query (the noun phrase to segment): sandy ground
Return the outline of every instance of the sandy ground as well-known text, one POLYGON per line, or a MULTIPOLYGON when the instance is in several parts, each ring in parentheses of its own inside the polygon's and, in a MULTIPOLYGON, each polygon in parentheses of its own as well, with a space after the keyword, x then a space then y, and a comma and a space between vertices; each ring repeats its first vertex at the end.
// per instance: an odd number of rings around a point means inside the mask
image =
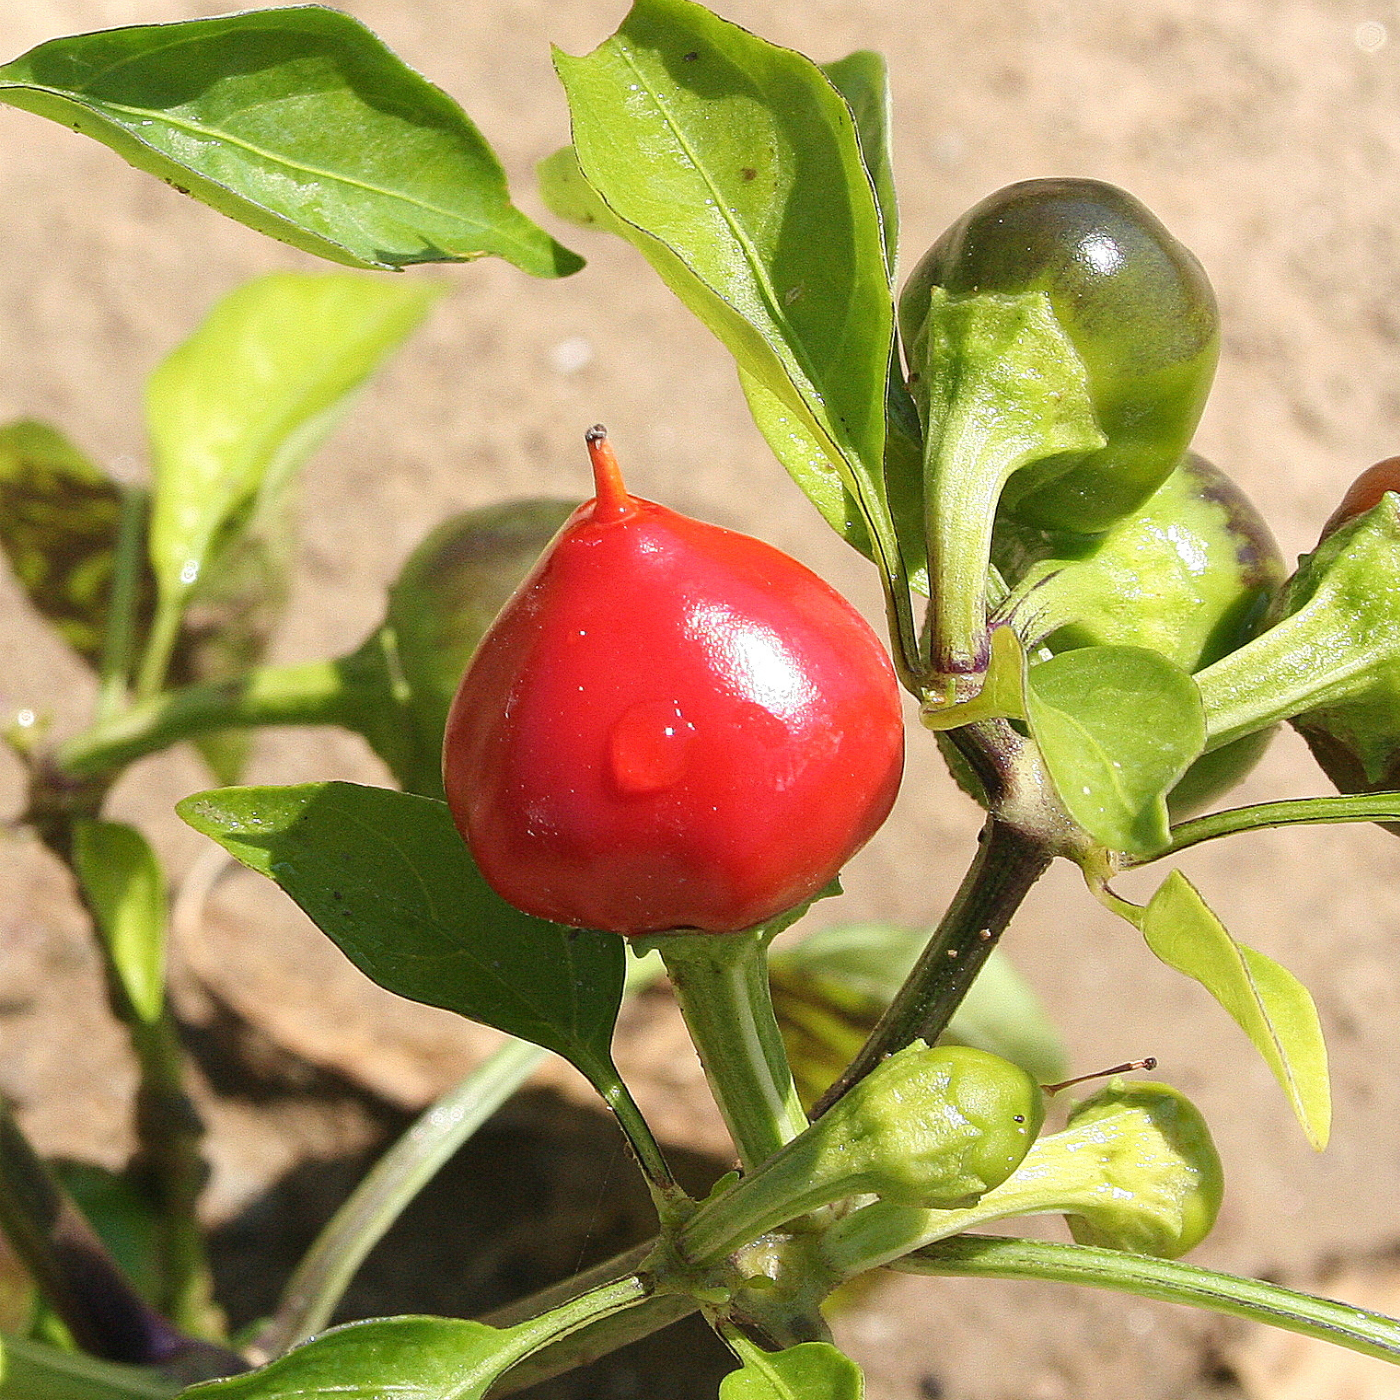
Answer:
MULTIPOLYGON (((906 263, 967 206, 1009 180, 1052 173, 1102 177, 1133 190, 1202 258, 1218 292, 1225 326, 1223 365, 1196 444, 1255 496, 1289 557, 1308 547, 1345 484, 1363 465, 1400 450, 1400 117, 1400 15, 1392 0, 943 0, 938 5, 723 0, 724 15, 824 60, 863 46, 885 51, 892 67, 906 263)), ((304 534, 294 603, 276 655, 289 660, 348 650, 378 617, 383 587, 408 549, 447 511, 516 494, 585 494, 582 428, 606 420, 638 492, 770 540, 818 568, 875 614, 873 580, 783 478, 748 420, 727 359, 628 249, 601 236, 557 230, 591 261, 577 278, 549 285, 490 262, 437 273, 453 290, 306 471, 304 534)), ((1315 993, 1331 1046, 1337 1100, 1333 1147, 1310 1152, 1262 1066, 1220 1011, 1093 905, 1068 868, 1046 878, 1006 941, 1065 1029, 1074 1064, 1084 1069, 1151 1052, 1214 1124, 1230 1181, 1225 1210, 1199 1261, 1307 1286, 1331 1285, 1400 1308, 1386 1261, 1400 1246, 1400 1081, 1394 1073, 1393 1029, 1400 1000, 1400 845, 1377 828, 1249 837, 1182 862, 1229 926, 1299 974, 1315 993)), ((58 126, 0 109, 0 418, 51 419, 120 475, 144 473, 141 380, 217 297, 249 276, 311 260, 226 222, 58 126)), ((1159 1305, 1033 1286, 896 1281, 840 1324, 878 1400, 1086 1400, 1214 1394, 1231 1366, 1250 1395, 1323 1400, 1400 1394, 1391 1376, 1330 1369, 1236 1327, 1159 1305)), ((45 1149, 120 1163, 130 1077, 118 1035, 106 1024, 83 931, 60 873, 33 845, 13 840, 0 861, 0 1081, 45 1149)), ((178 951, 276 1042, 400 1104, 420 1104, 480 1053, 488 1038, 369 991, 250 877, 224 888, 202 944, 178 951)), ((547 44, 582 53, 611 32, 625 7, 573 0, 348 0, 344 7, 463 102, 501 154, 523 208, 541 217, 530 168, 568 135, 547 44)), ((916 733, 896 817, 851 868, 846 899, 817 919, 935 919, 969 856, 978 818, 916 733)), ((331 1159, 365 1145, 358 1119, 255 1131, 249 1099, 212 1099, 215 1216, 240 1213, 303 1158, 331 1159)), ((0 710, 33 705, 71 733, 91 700, 91 682, 0 577, 0 710)), ((717 1129, 694 1109, 698 1073, 665 1015, 648 1013, 623 1058, 669 1137, 714 1148, 717 1129)), ((3 56, 67 31, 219 13, 221 0, 8 0, 0 14, 3 56)), ((200 851, 169 806, 203 780, 193 760, 179 753, 141 765, 117 791, 114 809, 143 823, 177 873, 200 851)), ((384 777, 357 740, 316 732, 261 740, 252 777, 265 781, 384 777)), ((1255 799, 1325 790, 1298 741, 1282 739, 1243 795, 1255 799)), ((0 754, 0 811, 19 809, 20 769, 0 754)))

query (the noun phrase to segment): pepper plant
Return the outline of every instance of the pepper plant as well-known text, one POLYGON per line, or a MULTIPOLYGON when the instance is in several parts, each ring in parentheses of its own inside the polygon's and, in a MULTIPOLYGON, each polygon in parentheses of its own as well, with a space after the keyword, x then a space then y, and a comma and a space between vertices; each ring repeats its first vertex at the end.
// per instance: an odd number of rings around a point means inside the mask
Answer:
MULTIPOLYGON (((556 214, 627 239, 729 351, 760 432, 826 521, 875 568, 887 607, 889 662, 845 603, 777 551, 628 496, 595 429, 593 500, 512 502, 448 521, 415 552, 391 590, 384 622, 349 656, 290 667, 260 662, 283 589, 291 478, 338 408, 424 313, 434 288, 349 274, 268 277, 229 296, 150 380, 151 491, 116 486, 53 427, 20 422, 0 434, 0 538, 32 602, 99 671, 101 699, 89 728, 53 744, 32 724, 9 735, 32 776, 27 822, 75 872, 139 1066, 140 1181, 156 1225, 154 1279, 132 1278, 9 1118, 0 1119, 0 1222, 50 1309, 37 1334, 5 1339, 6 1394, 230 1397, 505 1394, 700 1310, 735 1353, 723 1400, 858 1396, 859 1370, 831 1342, 821 1304, 838 1285, 873 1270, 1056 1279, 1218 1309, 1400 1361, 1400 1322, 1177 1261, 1211 1230, 1224 1186, 1206 1123, 1170 1085, 1115 1077, 1043 1137, 1045 1056, 1025 1016, 989 1029, 968 1012, 1002 970, 994 945, 1050 863, 1067 859, 1164 962, 1202 984, 1245 1029, 1319 1151, 1330 1130, 1325 1048, 1309 993, 1283 967, 1235 940, 1178 871, 1140 908, 1114 892, 1114 877, 1212 839, 1290 822, 1397 821, 1395 560, 1400 501, 1387 475, 1354 493, 1289 580, 1263 521, 1225 475, 1188 451, 1218 355, 1217 307, 1197 260, 1130 194, 1090 180, 1031 180, 992 195, 938 239, 897 294, 899 239, 884 63, 865 51, 820 67, 685 0, 638 0, 617 32, 584 57, 555 54, 571 115, 570 139, 538 172, 556 214), (218 1330, 194 1209, 202 1163, 163 985, 164 879, 143 835, 102 815, 106 791, 134 758, 193 739, 222 785, 181 802, 184 820, 283 888, 362 971, 389 990, 505 1031, 507 1043, 385 1156, 299 1267, 273 1317, 235 1345, 218 1330), (395 1316, 324 1329, 353 1269, 415 1190, 550 1051, 577 1065, 616 1116, 656 1202, 657 1236, 649 1244, 491 1320, 395 1316), (869 929, 767 959, 770 941, 802 915, 887 813, 898 774, 896 679, 987 823, 963 883, 923 949, 869 929), (661 951, 740 1163, 704 1200, 685 1193, 611 1059, 613 1024, 646 948, 661 951), (403 786, 235 787, 248 729, 282 723, 336 724, 362 733, 403 786), (1285 719, 1297 724, 1346 795, 1212 811, 1285 719), (1066 1216, 1073 1244, 976 1234, 976 1226, 1045 1213, 1066 1216), (820 1001, 875 1024, 818 1079, 853 1017, 804 1015, 820 1001)), ((380 271, 499 255, 536 277, 566 276, 582 261, 514 209, 492 151, 461 109, 342 12, 306 5, 54 39, 0 69, 0 99, 71 126, 230 216, 334 263, 380 271)))

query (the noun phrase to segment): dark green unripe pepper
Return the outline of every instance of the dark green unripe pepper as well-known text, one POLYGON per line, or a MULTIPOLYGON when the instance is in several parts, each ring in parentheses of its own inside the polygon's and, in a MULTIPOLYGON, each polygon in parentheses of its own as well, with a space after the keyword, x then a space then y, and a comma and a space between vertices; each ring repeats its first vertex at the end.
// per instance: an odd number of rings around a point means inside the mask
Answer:
MULTIPOLYGON (((1000 521, 992 555, 1003 577, 1016 585, 997 615, 1009 619, 1028 648, 1043 643, 1053 654, 1087 645, 1147 646, 1193 674, 1247 643, 1257 632, 1284 578, 1283 560, 1270 530, 1247 497, 1225 473, 1190 452, 1142 507, 1102 536, 1083 536, 1046 532, 1011 520, 1000 521)), ((1168 799, 1174 819, 1208 804, 1243 778, 1265 750, 1271 731, 1263 730, 1196 760, 1168 799)))
POLYGON ((1039 179, 1016 183, 988 197, 945 232, 914 269, 900 298, 900 329, 907 348, 914 345, 927 313, 931 288, 940 287, 952 298, 981 293, 1046 292, 1055 316, 1087 371, 1090 399, 1106 445, 1088 453, 1062 453, 1019 469, 1005 487, 1002 506, 1022 520, 1046 529, 1101 532, 1141 504, 1168 476, 1188 445, 1206 401, 1220 349, 1215 297, 1201 265, 1137 199, 1110 184, 1085 179, 1039 179))
POLYGON ((441 752, 447 714, 462 673, 488 627, 578 503, 546 498, 511 501, 454 515, 432 531, 413 552, 390 587, 385 620, 349 660, 386 670, 395 694, 366 715, 365 735, 407 791, 442 797, 441 752))
POLYGON ((706 1202, 680 1233, 679 1248, 695 1263, 719 1258, 740 1244, 821 1207, 847 1197, 872 1194, 900 1206, 949 1208, 967 1205, 1005 1181, 1023 1161, 1045 1118, 1042 1089, 1025 1071, 993 1054, 963 1046, 928 1047, 917 1041, 884 1061, 806 1130, 731 1190, 706 1202))

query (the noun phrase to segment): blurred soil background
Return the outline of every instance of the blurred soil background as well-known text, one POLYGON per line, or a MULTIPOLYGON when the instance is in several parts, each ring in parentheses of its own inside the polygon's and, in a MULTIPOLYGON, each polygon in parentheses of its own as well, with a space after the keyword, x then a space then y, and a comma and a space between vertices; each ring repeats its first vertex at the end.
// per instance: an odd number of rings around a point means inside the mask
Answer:
MULTIPOLYGON (((906 268, 963 209, 1007 182, 1038 175, 1097 176, 1132 190, 1201 258, 1217 289, 1224 327, 1222 368, 1196 444, 1254 496, 1290 557, 1307 548, 1353 474, 1400 449, 1400 16, 1395 0, 957 0, 898 5, 867 0, 718 0, 723 15, 822 60, 873 47, 891 62, 906 268)), ((531 168, 569 135, 548 44, 581 54, 609 35, 626 10, 620 0, 347 0, 341 5, 462 102, 503 158, 518 202, 590 260, 564 283, 538 283, 500 263, 406 273, 450 284, 429 322, 373 384, 304 474, 304 527, 294 599, 274 659, 314 658, 350 650, 380 617, 385 585, 426 530, 452 511, 520 495, 586 495, 585 426, 606 422, 636 492, 771 541, 814 566, 878 617, 873 574, 826 529, 774 463, 748 418, 728 359, 625 245, 553 222, 537 200, 531 168)), ((1331 1048, 1336 1102, 1333 1146, 1313 1155, 1257 1056, 1205 993, 1165 969, 1062 868, 1045 878, 1004 942, 1062 1026, 1076 1071, 1152 1053, 1213 1124, 1229 1178, 1224 1214, 1197 1260, 1400 1312, 1400 1081, 1393 1052, 1400 997, 1400 843, 1373 826, 1268 834, 1201 849, 1182 864, 1235 934, 1290 966, 1315 993, 1331 1048)), ((227 879, 173 953, 214 1171, 207 1199, 225 1302, 240 1322, 268 1308, 284 1270, 390 1134, 487 1051, 494 1036, 373 989, 271 888, 242 873, 227 879)), ((140 399, 143 378, 222 294, 260 272, 325 266, 230 223, 60 126, 0 108, 0 419, 48 419, 125 480, 146 473, 140 399)), ((872 1400, 1344 1400, 1400 1395, 1395 1370, 1169 1306, 1045 1285, 892 1278, 838 1315, 836 1329, 867 1371, 872 1400)), ((646 1230, 645 1209, 615 1134, 571 1072, 554 1067, 480 1135, 376 1255, 348 1303, 355 1313, 490 1307, 646 1230)), ((14 834, 0 855, 0 1087, 45 1152, 119 1167, 129 1151, 130 1059, 104 1008, 97 966, 63 873, 36 843, 14 834)), ((845 899, 818 907, 812 921, 935 921, 970 856, 979 820, 916 728, 896 816, 849 870, 845 899)), ((669 1000, 652 993, 625 1015, 620 1062, 666 1141, 712 1171, 727 1147, 669 1000)), ((0 712, 32 707, 66 735, 85 723, 94 683, 0 576, 0 712)), ((228 0, 7 0, 0 10, 0 54, 7 58, 60 33, 221 13, 228 0)), ((170 807, 208 779, 182 750, 137 765, 117 789, 112 810, 149 832, 178 882, 202 851, 170 807)), ((688 1369, 656 1346, 551 1395, 708 1397, 724 1361, 691 1332, 688 1369)), ((387 780, 361 742, 333 731, 260 736, 250 781, 387 780)), ((1253 800, 1326 791, 1299 740, 1285 733, 1241 796, 1253 800)), ((20 765, 0 753, 0 815, 22 808, 20 765)), ((1144 898, 1156 874, 1125 887, 1144 898)))

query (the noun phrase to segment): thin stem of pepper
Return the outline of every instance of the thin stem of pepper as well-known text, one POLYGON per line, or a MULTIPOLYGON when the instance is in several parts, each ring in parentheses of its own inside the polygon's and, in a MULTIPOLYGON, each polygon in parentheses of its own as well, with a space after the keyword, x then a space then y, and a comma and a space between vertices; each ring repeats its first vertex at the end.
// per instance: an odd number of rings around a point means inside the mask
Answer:
POLYGON ((174 743, 224 729, 279 724, 343 723, 369 701, 385 704, 383 692, 355 667, 359 653, 339 660, 261 667, 232 680, 195 685, 153 696, 73 737, 58 749, 53 760, 64 773, 82 777, 111 772, 174 743))
POLYGON ((1091 1246, 970 1235, 942 1241, 892 1265, 902 1272, 930 1275, 1061 1281, 1124 1292, 1155 1300, 1205 1308, 1323 1340, 1392 1362, 1400 1362, 1400 1321, 1351 1305, 1289 1290, 1278 1285, 1222 1273, 1192 1265, 1091 1246))
POLYGON ((953 900, 925 950, 858 1055, 817 1104, 812 1117, 819 1117, 855 1084, 891 1054, 918 1038, 932 1045, 946 1027, 1014 913, 1052 860, 1045 843, 994 815, 989 817, 980 837, 978 852, 953 900))
POLYGON ((754 1168, 809 1126, 800 1103, 773 1010, 767 970, 767 931, 761 930, 735 934, 676 934, 656 940, 681 1010, 715 1098, 745 1170, 754 1168))
POLYGON ((152 623, 133 690, 138 700, 148 700, 163 690, 178 636, 187 595, 182 594, 177 597, 162 594, 158 599, 152 623))
POLYGON ((590 1081, 602 1096, 623 1132, 647 1180, 649 1189, 663 1225, 670 1225, 680 1205, 688 1199, 676 1181, 647 1122, 636 1102, 610 1060, 599 1064, 584 1067, 590 1081))
POLYGON ((116 714, 125 703, 133 657, 146 521, 149 509, 149 494, 143 487, 129 487, 124 491, 114 554, 113 571, 106 626, 99 666, 99 691, 94 718, 99 722, 116 714))

